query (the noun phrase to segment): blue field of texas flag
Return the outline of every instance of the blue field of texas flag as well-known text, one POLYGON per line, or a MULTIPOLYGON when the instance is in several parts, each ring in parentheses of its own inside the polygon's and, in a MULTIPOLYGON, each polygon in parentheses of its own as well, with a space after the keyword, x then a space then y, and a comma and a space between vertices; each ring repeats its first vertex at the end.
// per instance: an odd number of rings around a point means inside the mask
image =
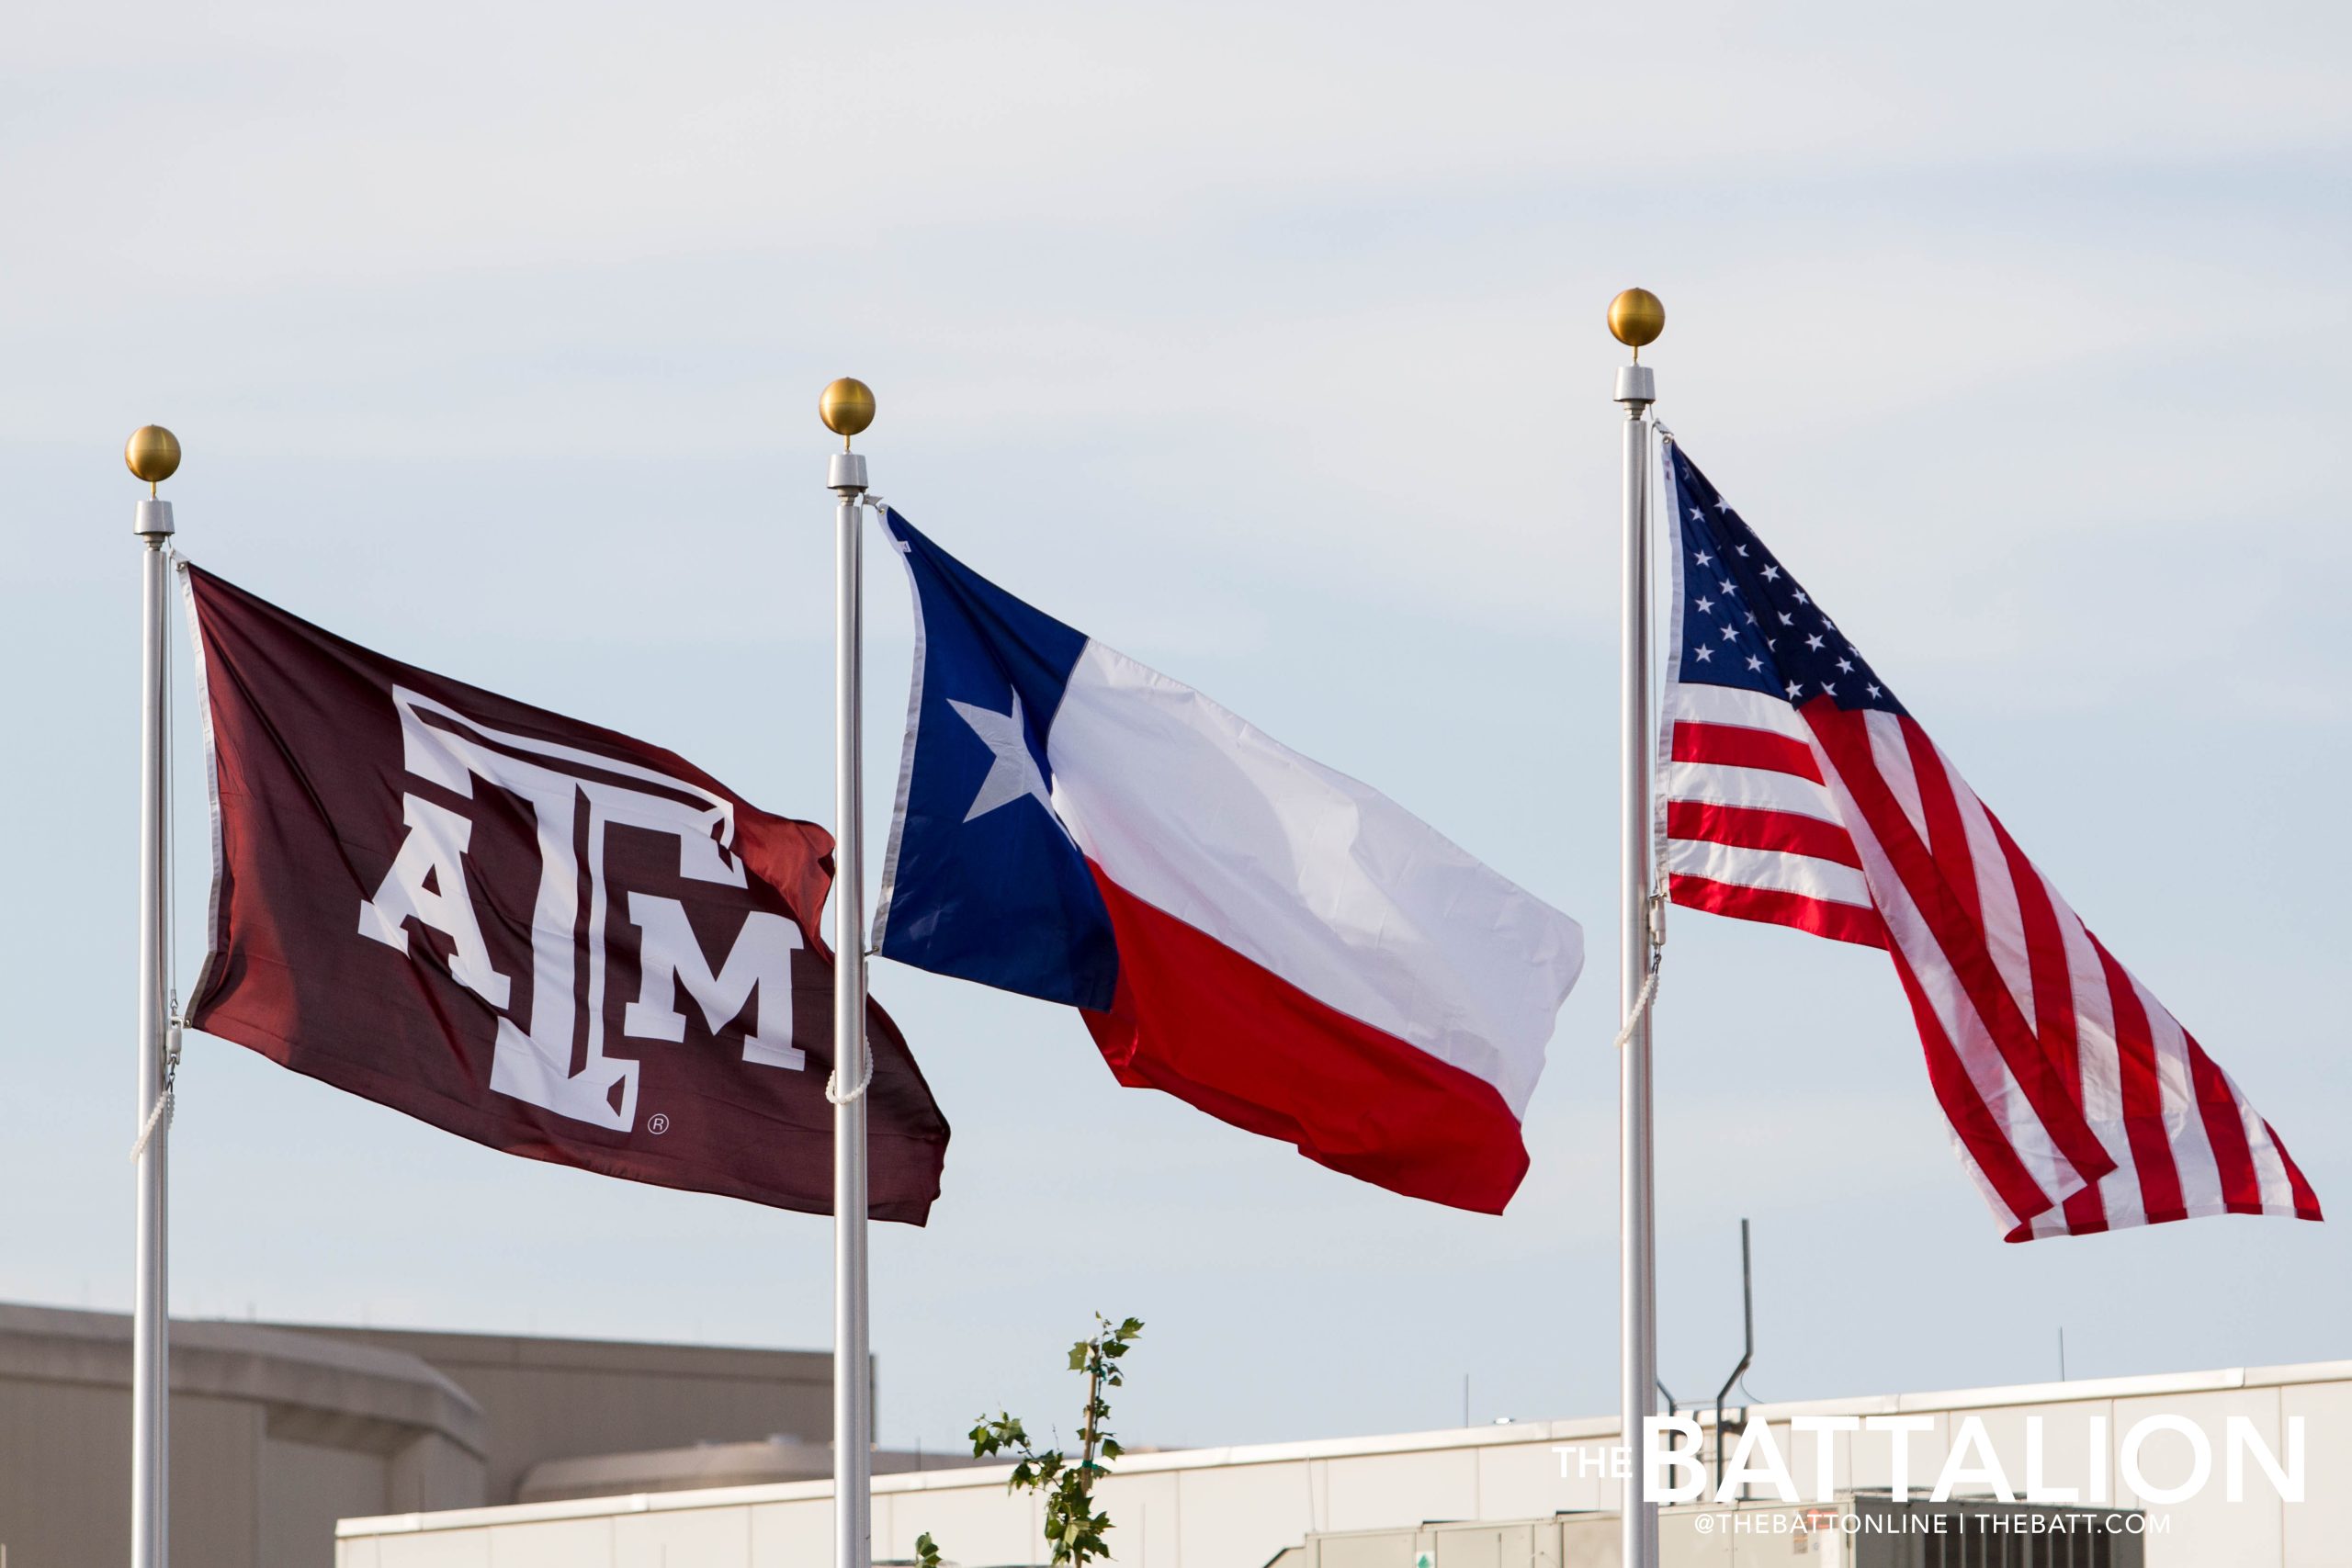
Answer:
POLYGON ((909 730, 874 937, 877 953, 907 964, 1077 1008, 1120 1082, 1165 1090, 1232 1124, 1293 1144, 1313 1160, 1401 1193, 1498 1213, 1528 1167, 1520 1127, 1558 1010, 1582 966, 1577 923, 1492 871, 1377 792, 1290 750, 1210 700, 1031 607, 970 570, 888 511, 883 521, 912 577, 919 631, 909 730))

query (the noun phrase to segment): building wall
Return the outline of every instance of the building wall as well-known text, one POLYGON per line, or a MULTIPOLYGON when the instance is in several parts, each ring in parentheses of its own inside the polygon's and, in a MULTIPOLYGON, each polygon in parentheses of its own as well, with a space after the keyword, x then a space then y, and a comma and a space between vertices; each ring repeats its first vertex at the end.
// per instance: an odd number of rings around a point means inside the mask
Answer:
MULTIPOLYGON (((128 1391, 85 1385, 18 1383, 0 1392, 0 1543, 7 1546, 10 1568, 124 1562, 129 1559, 130 1404, 128 1391)), ((174 1554, 184 1562, 254 1562, 256 1504, 250 1483, 250 1459, 262 1436, 257 1412, 233 1402, 182 1395, 172 1400, 170 1417, 175 1437, 171 1538, 174 1554)), ((312 1540, 309 1564, 321 1562, 320 1544, 334 1540, 331 1515, 312 1540)))
MULTIPOLYGON (((180 1321, 172 1325, 172 1538, 177 1557, 212 1568, 326 1568, 339 1517, 454 1508, 513 1499, 519 1480, 542 1461, 781 1437, 824 1453, 831 1425, 830 1354, 517 1337, 180 1321)), ((11 1567, 119 1562, 129 1556, 130 1322, 123 1315, 0 1304, 0 1537, 11 1567)))
MULTIPOLYGON (((1786 1426, 1792 1416, 1915 1416, 1928 1426, 1909 1438, 1913 1483, 1924 1492, 1973 1418, 2015 1486, 2025 1483, 2027 1416, 2045 1416, 2042 1478, 2047 1486, 2086 1485, 2094 1466, 2085 1417, 2105 1418, 2106 1502, 2150 1512, 2149 1568, 2338 1568, 2352 1537, 2352 1492, 2337 1483, 2352 1468, 2352 1362, 1753 1407, 1749 1419, 1770 1423, 1802 1491, 1810 1493, 1816 1450, 1786 1426), (2154 1412, 2188 1417, 2205 1435, 2214 1455, 2213 1483, 2196 1500, 2167 1506, 2136 1495, 2122 1479, 2120 1450, 2133 1423, 2154 1412), (2245 1416, 2270 1450, 2287 1460, 2285 1416, 2306 1417, 2305 1501, 2281 1504, 2255 1472, 2245 1503, 2229 1504, 2222 1488, 2225 1420, 2245 1416)), ((1133 1568, 1260 1568, 1314 1531, 1391 1529, 1438 1519, 1528 1520, 1562 1511, 1616 1507, 1620 1484, 1606 1473, 1617 1424, 1602 1418, 1360 1439, 1129 1456, 1101 1491, 1119 1562, 1133 1568)), ((805 1483, 345 1522, 339 1568, 488 1568, 560 1559, 571 1568, 619 1568, 692 1562, 698 1568, 792 1568, 825 1559, 831 1514, 829 1484, 805 1483)), ((916 1535, 932 1532, 951 1562, 978 1565, 1046 1562, 1035 1499, 1005 1494, 1006 1467, 877 1477, 874 1513, 876 1559, 912 1558, 916 1535)), ((1830 1438, 1835 1490, 1883 1487, 1892 1483, 1892 1443, 1876 1433, 1830 1438)), ((2183 1440, 2165 1436, 2145 1450, 2151 1481, 2165 1484, 2186 1470, 2183 1440)))
MULTIPOLYGON (((323 1568, 334 1560, 336 1519, 359 1512, 472 1506, 484 1500, 480 1411, 447 1380, 415 1359, 368 1348, 334 1345, 244 1325, 173 1325, 169 1535, 175 1560, 210 1568, 323 1568)), ((128 1561, 130 1473, 130 1325, 123 1315, 0 1305, 0 1539, 9 1568, 85 1568, 128 1561)))
POLYGON ((831 1353, 466 1334, 300 1326, 297 1331, 412 1354, 446 1374, 481 1405, 488 1428, 488 1495, 496 1502, 512 1502, 529 1468, 544 1461, 783 1436, 807 1444, 831 1442, 831 1353))
MULTIPOLYGON (((322 1517, 326 1538, 332 1538, 335 1517, 347 1514, 350 1504, 391 1493, 390 1468, 379 1454, 336 1450, 269 1438, 264 1433, 254 1468, 254 1483, 247 1493, 254 1503, 254 1548, 243 1553, 188 1557, 175 1550, 175 1560, 187 1563, 254 1561, 270 1564, 318 1563, 322 1517)), ((175 1516, 188 1492, 175 1484, 174 1494, 175 1516)), ((175 1433, 175 1462, 181 1438, 175 1433)))

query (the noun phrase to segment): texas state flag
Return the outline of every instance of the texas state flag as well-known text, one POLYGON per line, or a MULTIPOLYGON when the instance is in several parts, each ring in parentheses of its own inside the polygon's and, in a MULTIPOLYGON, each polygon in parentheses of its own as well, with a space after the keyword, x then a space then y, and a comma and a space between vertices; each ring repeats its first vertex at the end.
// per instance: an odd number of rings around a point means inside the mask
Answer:
POLYGON ((883 521, 910 570, 918 616, 912 704, 875 936, 876 952, 906 964, 1076 1007, 1120 1082, 1162 1089, 1238 1127, 1290 1142, 1310 1159, 1396 1191, 1467 1209, 1499 1213, 1528 1167, 1520 1126, 1558 1010, 1582 967, 1581 929, 1368 787, 1291 751, 1218 705, 1009 595, 887 510, 883 521))

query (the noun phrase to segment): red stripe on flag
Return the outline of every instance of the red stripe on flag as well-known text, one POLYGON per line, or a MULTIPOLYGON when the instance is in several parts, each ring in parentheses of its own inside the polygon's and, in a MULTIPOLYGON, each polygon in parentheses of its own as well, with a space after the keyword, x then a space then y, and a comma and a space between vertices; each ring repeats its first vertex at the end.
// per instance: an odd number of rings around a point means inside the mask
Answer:
MULTIPOLYGON (((2117 1167, 2080 1112, 2074 1089, 2051 1061, 1991 958, 1983 930, 1973 915, 1973 876, 1970 874, 1970 901, 1964 908, 1875 765, 1864 711, 1839 712, 1831 699, 1816 698, 1800 709, 1911 898, 1946 964, 1953 971, 1997 1051, 2056 1148, 2086 1182, 2095 1181, 2117 1167)), ((1944 804, 1954 831, 1959 822, 1946 793, 1944 804)))
POLYGON ((2293 1200, 2295 1213, 2299 1217, 2313 1221, 2323 1219, 2321 1208, 2314 1190, 2309 1184, 2273 1129, 2265 1122, 2261 1126, 2286 1171, 2293 1200))
POLYGON ((1883 921, 1874 908, 1814 898, 1782 890, 1751 887, 1677 873, 1669 878, 1669 895, 1673 903, 1736 918, 1792 927, 1811 933, 1861 945, 1883 948, 1888 946, 1883 921))
POLYGON ((2158 1224, 2187 1217, 2177 1170, 2165 1125, 2159 1066, 2146 1012, 2132 979, 2094 934, 2086 932, 2106 977, 2115 1025, 2123 1117, 2142 1195, 2145 1224, 2158 1224))
POLYGON ((2079 1063, 2078 1012, 2072 990, 2069 962, 2063 931, 2046 884, 1998 820, 1986 812, 2018 901, 2033 998, 2037 1032, 2048 1055, 2074 1089, 2076 1104, 2084 1102, 2079 1063))
POLYGON ((2264 1212, 2260 1180, 2245 1129, 2240 1103, 2225 1076, 2184 1029, 2182 1033, 2190 1066, 2192 1090, 2219 1174, 2222 1199, 2229 1213, 2257 1213, 2264 1212))
POLYGON ((1291 1143, 1311 1160, 1400 1193, 1466 1209, 1500 1214, 1530 1164, 1518 1121, 1499 1093, 1487 1081, 1330 1007, 1181 919, 1131 895, 1093 865, 1093 875, 1113 920, 1121 968, 1112 1010, 1082 1012, 1088 1029, 1122 1084, 1159 1089, 1237 1127, 1291 1143))
POLYGON ((2067 1234, 2086 1235, 2104 1233, 2111 1224, 2098 1184, 2094 1183, 2077 1191, 2066 1200, 2062 1209, 2067 1234))
MULTIPOLYGON (((1986 813, 2018 900, 2032 989, 2037 1032, 2047 1054, 2073 1089, 2075 1104, 2082 1105, 2086 1098, 2081 1077, 2077 1004, 2072 992, 2070 965, 2063 931, 2048 886, 1989 807, 1986 813)), ((2084 1234, 2106 1228, 2105 1206, 2095 1181, 2065 1199, 2063 1210, 2069 1233, 2084 1234)))
POLYGON ((2003 1127, 1982 1099, 1899 948, 1890 945, 1888 949, 1914 1013, 1932 1087, 1949 1122, 1979 1168, 2013 1216, 2022 1223, 2052 1208, 2052 1200, 2026 1168, 2003 1127))
POLYGON ((1971 926, 1981 932, 1983 924, 1980 892, 1973 859, 1954 793, 1954 783, 1929 739, 1907 716, 1899 716, 1897 720, 1910 761, 1927 829, 1927 846, 1947 886, 1964 911, 1971 926))
POLYGON ((1668 803, 1668 839, 1719 843, 1734 847, 1797 854, 1861 869, 1860 858, 1849 833, 1838 825, 1800 814, 1678 799, 1668 803))
POLYGON ((1677 761, 1720 764, 1788 773, 1819 783, 1824 781, 1812 748, 1799 739, 1750 728, 1678 720, 1672 731, 1672 759, 1677 761))

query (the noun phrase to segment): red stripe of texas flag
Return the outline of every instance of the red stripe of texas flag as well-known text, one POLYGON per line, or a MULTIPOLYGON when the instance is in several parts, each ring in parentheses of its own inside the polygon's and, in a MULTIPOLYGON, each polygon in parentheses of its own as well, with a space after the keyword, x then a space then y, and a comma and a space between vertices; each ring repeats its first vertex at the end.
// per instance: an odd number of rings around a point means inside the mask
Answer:
POLYGON ((1090 1031, 1120 1082, 1160 1089, 1245 1130, 1288 1142, 1317 1162, 1399 1193, 1475 1211, 1500 1213, 1529 1168, 1519 1122, 1493 1086, 1396 1038, 1338 1011, 1186 923, 1126 892, 1094 866, 1095 880, 1112 918, 1121 962, 1114 1008, 1082 1014, 1090 1031))

